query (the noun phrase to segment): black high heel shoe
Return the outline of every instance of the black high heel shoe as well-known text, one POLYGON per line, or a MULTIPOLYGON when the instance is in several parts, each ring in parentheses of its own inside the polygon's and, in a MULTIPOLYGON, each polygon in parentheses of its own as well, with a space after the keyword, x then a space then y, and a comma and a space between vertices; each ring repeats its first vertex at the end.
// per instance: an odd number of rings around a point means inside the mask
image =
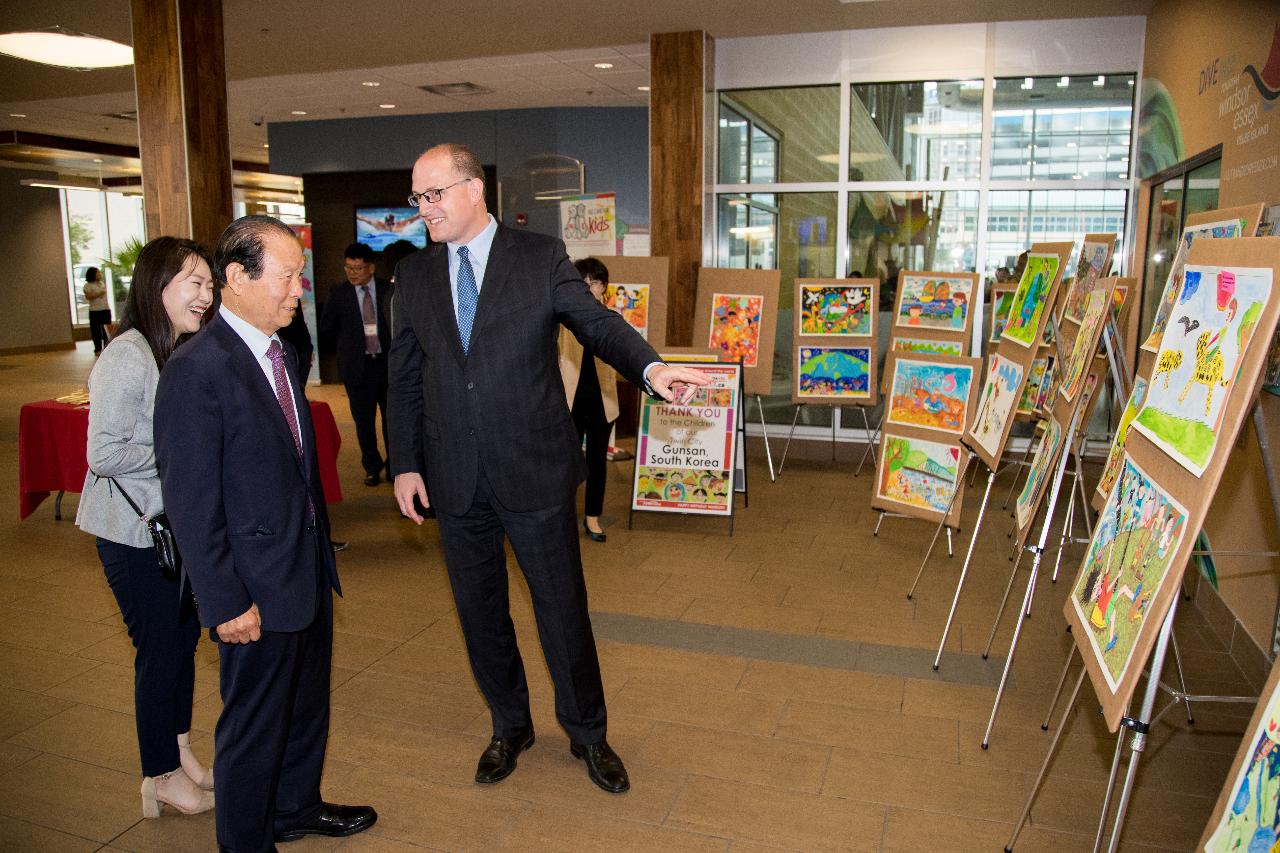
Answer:
POLYGON ((595 532, 589 529, 586 519, 584 517, 583 526, 584 532, 591 541, 603 543, 607 540, 607 535, 602 532, 595 532))

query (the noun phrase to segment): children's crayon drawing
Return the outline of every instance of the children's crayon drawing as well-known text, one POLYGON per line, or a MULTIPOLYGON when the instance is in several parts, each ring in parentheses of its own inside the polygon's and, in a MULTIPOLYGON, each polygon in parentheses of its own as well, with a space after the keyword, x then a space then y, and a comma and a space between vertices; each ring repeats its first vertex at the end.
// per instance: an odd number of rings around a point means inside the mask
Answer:
POLYGON ((803 336, 867 336, 872 334, 872 313, 877 307, 871 304, 872 287, 868 285, 857 285, 803 284, 799 286, 801 316, 799 333, 803 336))
POLYGON ((894 361, 894 370, 887 423, 919 426, 959 434, 963 434, 973 378, 974 368, 970 365, 937 364, 898 356, 894 361))
POLYGON ((1070 401, 1074 399, 1080 390, 1087 368, 1091 361, 1097 348, 1101 328, 1107 317, 1107 310, 1110 305, 1109 295, 1105 289, 1094 289, 1087 295, 1083 318, 1069 355, 1061 378, 1060 393, 1065 400, 1070 401))
POLYGON ((1129 427, 1144 401, 1148 382, 1141 376, 1135 378, 1132 390, 1120 420, 1096 491, 1104 501, 1109 494, 1119 473, 1124 455, 1124 449, 1129 427))
POLYGON ((883 442, 877 487, 878 496, 885 500, 940 513, 946 512, 955 488, 960 454, 960 446, 885 433, 883 442))
POLYGON ((1232 219, 1185 228, 1172 262, 1151 331, 1141 348, 1156 353, 1177 305, 1183 282, 1184 269, 1190 247, 1197 238, 1230 238, 1242 236, 1246 225, 1245 219, 1232 219))
POLYGON ((1067 296, 1064 311, 1065 316, 1077 323, 1083 323, 1089 295, 1093 290, 1098 279, 1105 275, 1104 265, 1109 262, 1112 244, 1105 242, 1091 242, 1087 241, 1082 244, 1082 251, 1072 284, 1067 296))
POLYGON ((1061 427, 1055 418, 1050 417, 1045 422, 1045 429, 1037 446, 1028 476, 1016 502, 1015 513, 1019 529, 1023 530, 1030 525, 1037 510, 1046 485, 1051 467, 1056 459, 1063 439, 1061 427))
POLYGON ((962 331, 965 326, 972 294, 972 279, 965 277, 947 277, 903 274, 899 285, 900 290, 896 325, 902 327, 957 331, 962 331))
POLYGON ((1272 689, 1262 696, 1251 726, 1247 731, 1236 760, 1235 772, 1228 777, 1224 810, 1210 821, 1210 835, 1203 848, 1208 853, 1251 853, 1255 851, 1273 851, 1280 840, 1280 716, 1280 692, 1273 677, 1269 682, 1272 689))
POLYGON ((1022 367, 1016 362, 1003 358, 998 353, 990 356, 987 375, 979 400, 977 411, 969 430, 969 436, 991 456, 999 456, 1007 424, 1016 403, 1023 376, 1022 367))
POLYGON ((745 367, 757 367, 764 296, 713 293, 709 335, 709 346, 720 351, 722 360, 729 361, 741 360, 745 367))
POLYGON ((648 335, 649 321, 650 286, 646 284, 611 283, 605 286, 604 304, 621 314, 634 329, 647 339, 648 335))
POLYGON ((963 356, 964 344, 960 342, 932 340, 904 337, 894 337, 892 350, 896 352, 903 352, 932 355, 957 356, 963 356))
POLYGON ((870 351, 869 347, 820 347, 800 346, 798 350, 796 374, 797 375, 797 397, 862 399, 870 397, 869 371, 870 351))
POLYGON ((1061 259, 1055 254, 1030 254, 1011 305, 1002 336, 1023 346, 1030 347, 1037 343, 1040 324, 1046 309, 1049 294, 1058 272, 1061 259))

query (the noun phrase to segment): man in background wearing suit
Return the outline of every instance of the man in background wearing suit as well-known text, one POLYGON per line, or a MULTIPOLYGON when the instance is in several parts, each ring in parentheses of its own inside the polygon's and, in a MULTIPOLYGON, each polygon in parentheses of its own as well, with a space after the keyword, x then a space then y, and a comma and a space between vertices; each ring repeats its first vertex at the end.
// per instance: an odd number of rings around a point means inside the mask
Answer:
POLYGON ((503 539, 509 538, 529 586, 543 650, 554 683, 556 716, 569 735, 572 755, 585 761, 591 781, 616 794, 630 788, 624 764, 606 741, 606 710, 581 563, 573 499, 586 467, 557 366, 557 331, 560 323, 628 379, 666 399, 686 400, 708 379, 697 370, 667 365, 625 320, 593 298, 556 238, 500 227, 486 209, 482 167, 463 145, 440 145, 425 152, 413 166, 411 203, 418 207, 434 245, 401 261, 398 271, 389 396, 395 494, 402 513, 421 524, 413 499, 436 508, 445 560, 473 673, 491 711, 493 735, 480 759, 474 781, 495 783, 514 771, 518 755, 534 743, 527 682, 510 615, 503 539))
POLYGON ((321 341, 336 350, 338 372, 346 390, 361 452, 361 462, 366 473, 365 484, 374 487, 381 482, 384 459, 378 448, 376 422, 376 414, 380 409, 383 423, 383 444, 387 447, 387 407, 388 353, 390 346, 390 324, 389 315, 393 286, 386 280, 374 278, 374 252, 362 243, 353 243, 344 251, 344 268, 348 284, 337 284, 331 289, 318 326, 321 341))
POLYGON ((221 850, 256 853, 307 835, 347 836, 368 829, 378 818, 372 807, 332 805, 321 800, 320 783, 328 734, 333 590, 340 593, 307 401, 302 394, 293 349, 280 343, 278 331, 289 323, 301 295, 302 251, 288 226, 267 216, 248 216, 235 221, 221 235, 215 257, 215 277, 223 300, 215 318, 167 363, 158 385, 155 408, 155 446, 165 505, 197 603, 198 615, 219 647, 222 712, 215 731, 216 836, 221 850))

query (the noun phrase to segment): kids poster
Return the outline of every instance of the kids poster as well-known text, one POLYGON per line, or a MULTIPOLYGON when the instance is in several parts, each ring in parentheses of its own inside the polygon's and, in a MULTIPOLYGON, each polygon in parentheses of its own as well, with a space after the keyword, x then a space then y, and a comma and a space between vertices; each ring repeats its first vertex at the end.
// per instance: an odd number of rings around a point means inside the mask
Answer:
POLYGON ((1121 467, 1128 430, 1133 420, 1144 401, 1147 387, 1147 382, 1142 376, 1135 377, 1132 390, 1120 419, 1096 492, 1104 502, 1110 493, 1121 467))
POLYGON ((903 352, 927 355, 939 355, 951 357, 962 357, 964 345, 962 342, 945 341, 903 337, 894 337, 892 348, 893 352, 903 352))
POLYGON ((722 361, 742 361, 743 366, 748 368, 757 367, 764 297, 756 295, 714 293, 712 297, 709 336, 709 347, 720 351, 722 361))
POLYGON ((1210 460, 1238 368, 1272 290, 1271 269, 1188 266, 1161 344, 1143 406, 1131 425, 1195 475, 1200 477, 1210 460))
POLYGON ((979 447, 983 449, 989 457, 999 458, 1008 422, 1017 401, 1023 378, 1023 368, 1016 362, 1003 358, 997 353, 990 356, 987 377, 980 396, 977 412, 970 427, 969 434, 979 447))
POLYGON ((1027 373, 1027 380, 1016 411, 1020 414, 1033 414, 1039 409, 1041 401, 1044 396, 1042 389, 1053 357, 1034 358, 1027 373))
POLYGON ((951 331, 964 331, 972 296, 973 280, 968 277, 949 277, 903 273, 899 285, 900 294, 895 322, 899 327, 951 331))
POLYGON ((887 419, 888 423, 923 427, 958 434, 963 434, 974 375, 974 366, 970 364, 959 365, 934 363, 897 356, 894 360, 893 375, 887 419))
POLYGON ((1104 288, 1094 288, 1086 297, 1083 317, 1065 366, 1061 380, 1060 393, 1063 399, 1071 402, 1079 392, 1087 369, 1096 351, 1100 333, 1107 316, 1107 310, 1111 303, 1110 293, 1104 288))
POLYGON ((1129 667, 1142 667, 1146 661, 1132 656, 1142 634, 1159 630, 1161 618, 1150 619, 1148 606, 1167 576, 1170 563, 1186 531, 1187 512, 1127 455, 1116 483, 1098 519, 1090 545, 1066 606, 1074 609, 1078 621, 1087 628, 1087 637, 1077 637, 1077 643, 1088 648, 1098 663, 1111 694, 1115 694, 1129 667))
POLYGON ((1168 275, 1151 331, 1141 348, 1155 353, 1161 346, 1161 340, 1170 322, 1181 292, 1187 255, 1194 240, 1200 238, 1232 238, 1242 236, 1247 222, 1241 218, 1187 227, 1184 230, 1168 275))
POLYGON ((961 450, 959 445, 943 443, 886 433, 883 440, 876 495, 883 500, 941 514, 946 512, 956 485, 961 450))
POLYGON ((1226 780, 1226 785, 1212 814, 1200 848, 1208 853, 1245 853, 1274 850, 1280 834, 1280 754, 1280 668, 1274 666, 1226 780))
POLYGON ((1078 324, 1083 322, 1089 294, 1093 291, 1097 281, 1106 274, 1104 268, 1110 260, 1113 242, 1095 242, 1085 241, 1082 245, 1081 255, 1071 287, 1068 293, 1064 310, 1065 316, 1078 324))
POLYGON ((798 286, 801 305, 800 336, 868 336, 872 334, 872 313, 877 307, 871 304, 872 290, 870 285, 802 284, 798 286))
POLYGON ((650 293, 650 285, 644 284, 610 283, 605 287, 604 304, 623 316, 632 327, 648 340, 650 293))
POLYGON ((1061 258, 1055 254, 1030 254, 1018 287, 1015 292, 1002 335, 1003 339, 1009 339, 1027 348, 1035 345, 1050 291, 1058 273, 1061 258))
POLYGON ((1057 458, 1063 439, 1061 426, 1054 417, 1050 417, 1045 422, 1045 428, 1032 461, 1030 471, 1016 502, 1015 513, 1019 530, 1025 530, 1031 523, 1036 513, 1047 482, 1050 470, 1057 458))
POLYGON ((699 389, 687 404, 679 405, 644 397, 637 440, 637 461, 634 473, 632 507, 640 510, 725 515, 732 511, 736 415, 740 377, 738 364, 705 364, 698 368, 713 378, 711 384, 699 389))
POLYGON ((870 347, 841 347, 799 346, 797 350, 796 368, 797 398, 819 401, 861 400, 870 398, 870 347))

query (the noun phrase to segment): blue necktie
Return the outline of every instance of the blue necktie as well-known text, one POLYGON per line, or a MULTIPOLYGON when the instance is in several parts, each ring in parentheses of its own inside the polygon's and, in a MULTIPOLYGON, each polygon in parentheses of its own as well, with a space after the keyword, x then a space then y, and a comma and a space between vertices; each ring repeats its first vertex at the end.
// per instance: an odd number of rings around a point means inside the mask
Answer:
POLYGON ((474 321, 478 299, 478 289, 473 269, 469 259, 469 250, 463 246, 458 248, 457 295, 457 320, 460 338, 464 354, 468 353, 470 339, 474 321))

